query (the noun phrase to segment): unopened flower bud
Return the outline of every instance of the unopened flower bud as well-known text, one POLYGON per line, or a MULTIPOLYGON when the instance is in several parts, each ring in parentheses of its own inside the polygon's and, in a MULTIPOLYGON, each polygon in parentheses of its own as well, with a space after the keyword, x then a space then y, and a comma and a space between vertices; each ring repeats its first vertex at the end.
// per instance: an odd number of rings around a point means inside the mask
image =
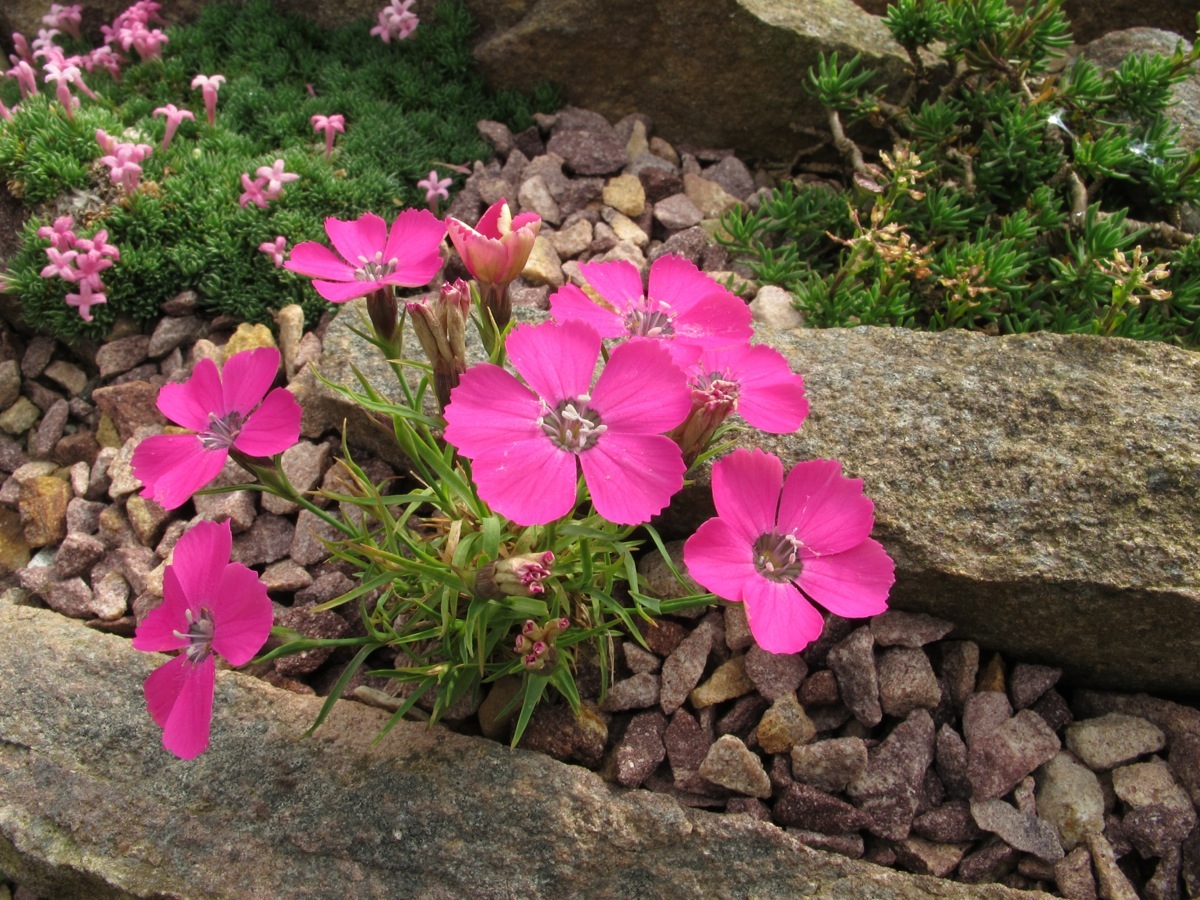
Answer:
POLYGON ((489 599, 500 599, 506 596, 532 597, 541 595, 546 591, 542 583, 550 574, 554 556, 551 551, 523 554, 495 561, 480 569, 475 575, 475 590, 479 596, 489 599))

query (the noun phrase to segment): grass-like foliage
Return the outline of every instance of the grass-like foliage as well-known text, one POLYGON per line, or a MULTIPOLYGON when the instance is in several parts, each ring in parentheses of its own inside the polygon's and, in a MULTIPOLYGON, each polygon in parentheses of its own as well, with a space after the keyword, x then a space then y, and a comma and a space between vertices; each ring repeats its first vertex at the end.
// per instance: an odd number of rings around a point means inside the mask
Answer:
MULTIPOLYGON (((474 125, 481 118, 499 119, 518 129, 529 126, 534 110, 550 111, 558 102, 549 90, 534 98, 488 91, 472 67, 469 42, 475 24, 461 2, 443 0, 409 39, 387 44, 369 35, 366 20, 332 30, 275 10, 268 0, 254 0, 244 5, 208 5, 195 23, 169 29, 162 59, 137 63, 124 69, 118 82, 99 70, 84 76, 100 101, 84 100, 71 121, 50 89, 24 101, 9 123, 0 121, 0 176, 34 213, 5 277, 32 327, 63 338, 103 336, 120 315, 147 322, 159 317, 161 303, 187 288, 197 291, 204 311, 231 314, 247 322, 266 322, 281 306, 300 302, 312 322, 326 307, 304 279, 276 267, 257 246, 284 234, 290 243, 325 239, 324 219, 425 204, 415 183, 439 163, 462 164, 489 154, 474 125), (73 214, 81 238, 103 227, 122 256, 104 275, 108 304, 93 307, 94 321, 88 324, 63 299, 74 287, 60 278, 41 278, 47 241, 36 238, 36 229, 62 214, 73 214), (153 145, 139 191, 128 197, 111 183, 94 135, 97 127, 119 139, 153 145), (241 175, 280 159, 299 177, 266 209, 239 206, 241 175), (219 73, 228 80, 220 89, 215 128, 207 124, 199 91, 190 87, 194 75, 219 73), (347 131, 338 137, 332 160, 324 159, 324 138, 312 130, 311 115, 344 114, 347 131), (159 150, 166 122, 152 110, 169 103, 196 113, 196 121, 184 121, 166 152, 159 150)), ((12 80, 0 78, 0 95, 10 106, 19 99, 12 80)), ((89 47, 67 44, 68 53, 89 47)))
POLYGON ((809 325, 877 324, 935 328, 967 327, 1003 334, 1042 330, 1160 339, 1195 347, 1200 341, 1200 241, 1182 228, 1184 209, 1200 204, 1200 152, 1180 148, 1177 128, 1166 116, 1174 85, 1197 69, 1200 47, 1186 53, 1181 42, 1172 55, 1135 54, 1107 73, 1081 57, 1063 66, 1061 55, 1072 39, 1058 0, 896 0, 884 21, 909 55, 911 80, 892 103, 885 99, 878 76, 858 60, 830 55, 809 73, 807 88, 826 108, 832 144, 845 162, 852 185, 845 193, 803 177, 783 185, 756 210, 727 215, 723 239, 761 280, 792 289, 809 325), (848 132, 865 120, 887 131, 893 143, 876 161, 848 132))

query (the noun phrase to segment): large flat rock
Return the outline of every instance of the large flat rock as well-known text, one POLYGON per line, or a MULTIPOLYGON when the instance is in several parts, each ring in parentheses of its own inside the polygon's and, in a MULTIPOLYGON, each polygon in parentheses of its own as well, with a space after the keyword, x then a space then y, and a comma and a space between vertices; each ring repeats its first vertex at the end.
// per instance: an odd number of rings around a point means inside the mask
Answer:
POLYGON ((809 849, 773 825, 683 808, 662 795, 613 789, 588 770, 436 728, 403 722, 376 746, 371 742, 387 715, 343 700, 313 737, 304 737, 321 700, 288 693, 236 672, 218 673, 213 746, 196 761, 181 763, 164 751, 143 703, 141 681, 164 657, 134 651, 127 640, 98 633, 50 611, 0 604, 0 784, 0 871, 41 896, 93 900, 122 897, 187 898, 424 898, 757 896, 897 900, 926 897, 997 899, 1036 896, 995 886, 968 886, 908 875, 809 849))

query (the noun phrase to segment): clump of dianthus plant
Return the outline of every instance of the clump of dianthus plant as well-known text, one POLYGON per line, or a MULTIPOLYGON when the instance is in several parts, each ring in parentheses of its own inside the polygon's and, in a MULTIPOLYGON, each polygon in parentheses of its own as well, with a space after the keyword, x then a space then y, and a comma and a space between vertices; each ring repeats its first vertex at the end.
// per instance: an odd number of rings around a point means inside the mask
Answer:
MULTIPOLYGON (((279 12, 266 0, 239 5, 209 5, 193 25, 167 26, 154 0, 139 0, 98 35, 71 33, 78 23, 70 15, 32 42, 17 34, 13 53, 0 64, 0 82, 0 179, 28 213, 19 248, 0 277, 30 326, 64 338, 104 336, 120 316, 148 323, 160 316, 162 303, 187 289, 196 291, 202 310, 253 322, 269 322, 273 310, 299 302, 312 322, 321 310, 301 279, 279 264, 288 244, 319 238, 326 218, 425 202, 426 190, 417 184, 433 167, 467 163, 488 153, 474 126, 480 118, 499 119, 521 129, 529 124, 536 103, 514 94, 489 94, 472 70, 469 39, 474 24, 461 3, 445 0, 419 22, 411 14, 379 41, 367 20, 331 30, 279 12), (75 276, 86 256, 69 257, 46 236, 55 221, 70 216, 73 235, 87 243, 99 233, 111 248, 102 277, 75 276)), ((550 109, 555 100, 547 94, 539 108, 550 109)))
POLYGON ((937 329, 965 327, 997 334, 1044 330, 1166 340, 1190 346, 1200 345, 1200 243, 1186 226, 1185 213, 1200 204, 1200 150, 1184 148, 1168 114, 1175 85, 1197 69, 1200 46, 1188 49, 1182 41, 1169 54, 1137 53, 1107 71, 1082 56, 1065 58, 1072 37, 1059 0, 1038 0, 1022 5, 1002 0, 896 0, 883 20, 910 58, 909 81, 888 95, 879 76, 859 60, 830 55, 809 72, 806 87, 827 110, 828 131, 797 157, 794 176, 754 209, 726 217, 724 238, 760 279, 791 289, 810 325, 884 324, 937 329), (826 147, 835 150, 846 189, 831 185, 817 155, 826 147))

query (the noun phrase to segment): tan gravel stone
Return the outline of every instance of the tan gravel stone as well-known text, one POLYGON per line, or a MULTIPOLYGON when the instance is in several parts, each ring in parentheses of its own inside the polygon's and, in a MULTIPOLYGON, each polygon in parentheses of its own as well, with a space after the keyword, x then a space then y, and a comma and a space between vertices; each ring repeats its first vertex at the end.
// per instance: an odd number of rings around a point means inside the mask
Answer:
POLYGON ((698 770, 700 775, 711 782, 739 793, 762 798, 771 797, 772 789, 770 780, 758 755, 749 750, 741 740, 733 735, 725 734, 713 743, 698 770))
POLYGON ((606 205, 629 217, 635 218, 641 215, 645 209, 646 201, 645 190, 637 176, 632 174, 623 174, 610 179, 603 189, 602 200, 606 205))
POLYGON ((71 498, 71 489, 68 481, 52 476, 41 476, 32 479, 21 486, 20 507, 24 538, 29 547, 39 547, 61 542, 66 535, 66 509, 71 498))
POLYGON ((708 679, 691 692, 690 699, 693 707, 699 709, 742 696, 754 690, 754 686, 745 672, 745 655, 738 655, 719 666, 708 679))
POLYGON ((566 282, 560 258, 551 241, 542 235, 538 235, 521 276, 532 285, 549 285, 553 287, 560 287, 566 282))
POLYGON ((18 435, 22 434, 34 425, 41 416, 41 411, 27 397, 21 396, 10 407, 0 414, 0 429, 12 435, 18 435))
POLYGON ((227 361, 232 356, 240 352, 266 347, 275 347, 276 343, 270 328, 262 324, 241 323, 224 347, 222 357, 223 361, 227 361))
POLYGON ((757 728, 757 736, 760 746, 768 754, 789 753, 797 746, 809 743, 816 736, 816 729, 793 693, 778 698, 764 714, 757 728))

